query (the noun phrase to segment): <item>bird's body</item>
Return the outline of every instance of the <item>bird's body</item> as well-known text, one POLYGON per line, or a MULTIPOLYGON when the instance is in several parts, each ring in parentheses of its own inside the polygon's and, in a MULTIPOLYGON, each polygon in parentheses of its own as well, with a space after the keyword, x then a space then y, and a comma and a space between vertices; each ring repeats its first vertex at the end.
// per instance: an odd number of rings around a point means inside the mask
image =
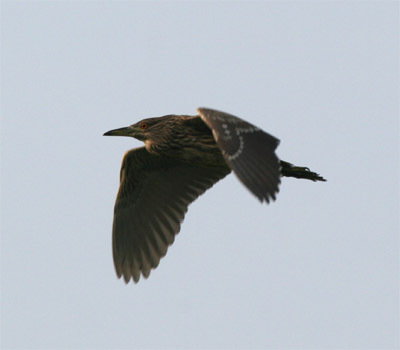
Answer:
POLYGON ((162 130, 169 129, 168 133, 154 140, 150 139, 145 140, 145 146, 147 151, 152 154, 177 159, 192 164, 196 164, 200 166, 227 166, 220 150, 216 143, 211 130, 206 125, 199 116, 185 116, 169 115, 164 117, 148 119, 162 124, 162 130))
POLYGON ((123 276, 127 283, 132 278, 136 283, 142 275, 148 277, 152 268, 157 267, 161 258, 166 254, 168 246, 172 244, 190 203, 233 170, 241 181, 259 200, 268 202, 273 199, 278 191, 281 176, 287 176, 324 181, 322 177, 304 167, 295 167, 289 163, 280 161, 275 154, 279 140, 237 117, 215 110, 200 108, 197 116, 166 115, 162 117, 145 119, 129 127, 109 131, 104 135, 131 136, 143 141, 145 146, 127 152, 122 162, 120 178, 120 187, 115 205, 113 229, 113 253, 115 266, 118 277, 123 276))

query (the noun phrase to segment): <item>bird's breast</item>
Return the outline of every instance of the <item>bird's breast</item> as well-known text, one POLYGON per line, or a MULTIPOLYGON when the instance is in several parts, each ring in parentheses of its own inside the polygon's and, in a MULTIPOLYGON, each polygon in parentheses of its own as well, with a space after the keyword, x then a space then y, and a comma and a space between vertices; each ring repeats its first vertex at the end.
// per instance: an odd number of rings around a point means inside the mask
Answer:
POLYGON ((152 140, 145 140, 145 145, 146 149, 148 152, 153 153, 152 151, 153 145, 153 144, 152 140))

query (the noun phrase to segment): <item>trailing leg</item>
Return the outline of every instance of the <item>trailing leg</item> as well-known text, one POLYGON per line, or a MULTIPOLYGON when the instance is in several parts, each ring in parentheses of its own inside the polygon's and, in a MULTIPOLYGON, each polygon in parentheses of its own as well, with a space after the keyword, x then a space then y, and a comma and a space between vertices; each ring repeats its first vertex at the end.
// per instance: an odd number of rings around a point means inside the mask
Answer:
POLYGON ((284 161, 280 161, 281 167, 281 174, 282 176, 299 178, 302 179, 306 179, 314 181, 326 181, 323 177, 316 173, 309 170, 311 169, 304 167, 295 166, 292 164, 284 161))

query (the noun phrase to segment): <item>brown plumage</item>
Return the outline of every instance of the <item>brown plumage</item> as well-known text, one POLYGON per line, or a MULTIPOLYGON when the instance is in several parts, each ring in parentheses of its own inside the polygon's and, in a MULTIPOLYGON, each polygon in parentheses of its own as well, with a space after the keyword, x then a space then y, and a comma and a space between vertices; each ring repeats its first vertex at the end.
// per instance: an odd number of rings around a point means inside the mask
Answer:
POLYGON ((304 167, 295 167, 291 164, 279 160, 274 152, 280 141, 251 124, 232 115, 211 109, 199 108, 197 116, 166 115, 162 117, 145 119, 128 127, 109 131, 103 135, 118 136, 130 136, 145 142, 145 146, 128 151, 123 160, 120 175, 120 185, 115 206, 113 228, 113 251, 114 263, 118 277, 123 276, 127 284, 131 278, 138 283, 141 274, 147 279, 151 270, 157 267, 161 258, 166 255, 168 246, 172 244, 183 220, 189 204, 233 170, 240 180, 261 202, 274 200, 279 188, 281 175, 313 180, 326 181, 321 177, 304 167))

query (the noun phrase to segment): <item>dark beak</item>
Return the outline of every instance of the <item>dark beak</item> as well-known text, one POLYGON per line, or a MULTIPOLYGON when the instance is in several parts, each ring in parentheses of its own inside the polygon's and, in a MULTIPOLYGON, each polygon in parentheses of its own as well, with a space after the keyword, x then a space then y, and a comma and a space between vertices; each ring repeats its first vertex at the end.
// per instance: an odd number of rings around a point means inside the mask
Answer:
POLYGON ((134 132, 133 128, 129 127, 124 127, 122 128, 111 130, 103 134, 103 136, 133 136, 134 132))

